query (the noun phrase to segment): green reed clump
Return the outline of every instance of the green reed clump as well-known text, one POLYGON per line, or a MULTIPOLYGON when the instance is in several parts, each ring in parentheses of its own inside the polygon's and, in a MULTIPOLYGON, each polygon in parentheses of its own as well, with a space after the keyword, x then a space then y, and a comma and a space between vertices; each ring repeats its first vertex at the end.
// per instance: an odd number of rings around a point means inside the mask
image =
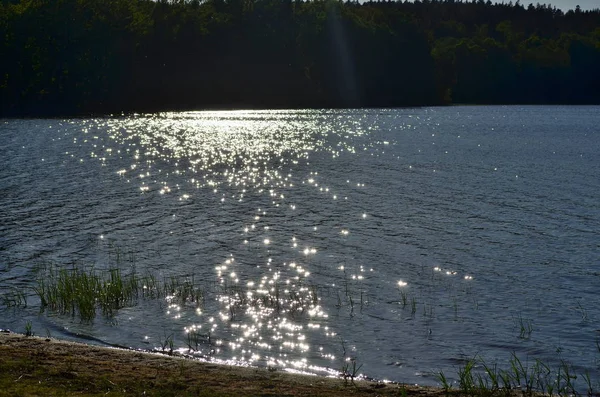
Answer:
POLYGON ((164 296, 169 298, 172 303, 178 302, 179 304, 192 303, 199 305, 204 302, 204 293, 201 289, 197 287, 193 276, 182 278, 174 277, 170 277, 163 282, 163 290, 164 296))
POLYGON ((134 272, 124 277, 119 269, 109 269, 107 278, 98 278, 97 302, 105 316, 113 316, 113 311, 133 304, 137 298, 140 287, 138 279, 134 272))
POLYGON ((48 308, 63 314, 79 315, 83 321, 90 321, 95 317, 98 306, 106 316, 112 315, 113 310, 121 308, 132 302, 137 290, 133 274, 123 278, 120 269, 112 269, 102 275, 93 269, 88 269, 77 266, 59 269, 51 267, 39 278, 35 290, 40 299, 42 308, 48 308))
POLYGON ((401 299, 401 303, 403 308, 405 308, 407 306, 408 300, 408 296, 406 292, 404 291, 400 291, 401 299))
POLYGON ((26 296, 24 292, 16 288, 12 288, 11 290, 3 294, 1 298, 2 305, 6 307, 12 307, 16 308, 23 307, 27 307, 27 300, 26 296))
POLYGON ((193 302, 197 304, 203 301, 203 292, 194 285, 193 281, 186 278, 171 278, 160 284, 154 275, 139 276, 133 271, 125 275, 121 269, 115 268, 100 272, 91 267, 75 266, 68 268, 59 268, 50 265, 40 276, 34 289, 40 299, 42 309, 46 308, 64 314, 77 315, 84 321, 90 321, 94 319, 98 308, 105 317, 112 317, 116 311, 122 308, 134 305, 140 297, 154 299, 161 298, 174 299, 182 304, 186 302, 193 302))
POLYGON ((94 317, 95 313, 95 304, 96 292, 98 288, 98 276, 77 267, 69 269, 58 269, 54 267, 50 267, 45 274, 38 279, 38 284, 35 290, 41 301, 42 308, 46 307, 64 314, 70 313, 74 315, 78 312, 83 319, 90 319, 94 317))
POLYGON ((475 364, 475 359, 470 359, 472 360, 468 360, 464 367, 459 368, 458 372, 459 378, 459 385, 460 389, 467 394, 471 394, 475 391, 476 387, 473 371, 475 364))
POLYGON ((35 334, 32 329, 32 325, 31 321, 27 321, 26 325, 25 326, 25 336, 29 337, 34 336, 35 336, 35 334))
POLYGON ((160 297, 160 289, 161 291, 160 285, 155 276, 151 274, 148 274, 138 278, 138 287, 140 295, 145 298, 154 299, 160 297))
POLYGON ((514 318, 515 326, 520 331, 519 336, 520 339, 529 339, 534 329, 532 320, 523 318, 520 314, 518 318, 514 318))
MULTIPOLYGON (((477 396, 509 396, 518 393, 524 396, 533 396, 539 392, 551 396, 569 396, 579 394, 575 383, 578 377, 573 371, 572 367, 564 361, 555 369, 539 360, 530 363, 524 363, 514 352, 509 361, 509 369, 499 369, 496 363, 492 365, 477 357, 468 360, 463 366, 458 369, 458 378, 459 392, 466 395, 477 396)), ((453 385, 441 370, 436 376, 445 391, 449 392, 453 385)), ((593 395, 592 384, 589 373, 581 376, 585 381, 588 395, 593 395)))
POLYGON ((439 371, 435 376, 437 380, 441 383, 443 389, 447 394, 452 388, 452 384, 448 380, 444 372, 443 371, 439 371))

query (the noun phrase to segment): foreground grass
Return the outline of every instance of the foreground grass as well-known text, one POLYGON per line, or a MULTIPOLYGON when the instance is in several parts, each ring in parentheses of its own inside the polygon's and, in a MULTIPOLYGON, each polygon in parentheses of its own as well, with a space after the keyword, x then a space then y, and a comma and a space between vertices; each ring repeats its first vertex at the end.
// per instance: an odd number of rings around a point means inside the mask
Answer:
POLYGON ((164 396, 360 396, 440 396, 445 394, 441 389, 387 385, 369 382, 346 382, 340 379, 333 379, 311 376, 293 375, 278 371, 217 365, 162 355, 113 349, 14 334, 2 333, 0 337, 0 396, 60 396, 67 395, 90 396, 114 396, 137 395, 164 396))
MULTIPOLYGON (((595 397, 600 395, 593 387, 592 378, 588 372, 578 376, 567 362, 563 360, 557 368, 552 368, 540 360, 536 360, 532 363, 523 362, 514 352, 509 362, 509 369, 500 369, 497 364, 491 364, 478 357, 468 360, 466 364, 458 369, 458 387, 461 393, 481 397, 510 395, 518 392, 524 397, 538 395, 556 396, 561 397, 584 395, 595 397), (578 377, 584 381, 585 385, 575 385, 578 377), (585 394, 579 391, 585 389, 585 394)), ((436 376, 445 391, 450 391, 453 387, 441 370, 436 376)))

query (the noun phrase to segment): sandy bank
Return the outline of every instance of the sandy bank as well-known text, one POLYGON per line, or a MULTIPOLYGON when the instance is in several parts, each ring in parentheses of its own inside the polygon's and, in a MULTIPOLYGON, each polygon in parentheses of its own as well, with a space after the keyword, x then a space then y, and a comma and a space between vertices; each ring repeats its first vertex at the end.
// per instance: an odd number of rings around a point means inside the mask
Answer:
POLYGON ((12 333, 0 333, 0 396, 98 395, 217 396, 347 396, 391 396, 412 395, 433 396, 444 395, 442 390, 431 388, 389 385, 360 381, 355 382, 312 376, 294 375, 279 371, 218 365, 158 354, 100 347, 46 338, 30 337, 12 333))

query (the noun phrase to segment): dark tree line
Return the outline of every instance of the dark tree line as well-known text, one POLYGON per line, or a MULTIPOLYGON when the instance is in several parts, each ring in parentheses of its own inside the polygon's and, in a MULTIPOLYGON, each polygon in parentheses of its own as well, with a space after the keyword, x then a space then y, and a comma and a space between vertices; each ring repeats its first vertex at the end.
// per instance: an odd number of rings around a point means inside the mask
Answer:
POLYGON ((471 2, 426 0, 411 2, 378 1, 365 3, 332 1, 250 0, 163 1, 137 0, 0 0, 0 115, 56 115, 203 108, 262 107, 373 107, 410 106, 458 103, 600 103, 600 10, 563 12, 547 5, 495 4, 481 0, 471 2))

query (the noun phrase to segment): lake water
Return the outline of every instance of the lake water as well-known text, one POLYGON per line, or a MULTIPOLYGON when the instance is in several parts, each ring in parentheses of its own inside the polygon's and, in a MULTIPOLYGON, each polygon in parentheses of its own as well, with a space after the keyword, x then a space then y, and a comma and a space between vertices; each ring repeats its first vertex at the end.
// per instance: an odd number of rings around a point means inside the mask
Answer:
POLYGON ((454 380, 457 368, 476 355, 505 368, 513 352, 526 363, 539 359, 552 366, 564 359, 580 374, 587 371, 600 383, 600 227, 600 107, 488 106, 409 109, 195 112, 82 119, 0 120, 0 295, 0 327, 22 332, 29 320, 35 334, 142 349, 161 349, 169 338, 176 350, 188 351, 190 329, 201 339, 193 356, 330 375, 354 358, 362 374, 378 379, 433 385, 440 370, 454 380), (204 304, 175 304, 167 298, 142 299, 106 318, 100 312, 92 323, 41 308, 33 288, 49 263, 56 267, 91 266, 100 271, 117 267, 130 272, 191 280, 204 291, 204 304), (11 307, 10 298, 19 290, 27 295, 27 306, 11 307))

